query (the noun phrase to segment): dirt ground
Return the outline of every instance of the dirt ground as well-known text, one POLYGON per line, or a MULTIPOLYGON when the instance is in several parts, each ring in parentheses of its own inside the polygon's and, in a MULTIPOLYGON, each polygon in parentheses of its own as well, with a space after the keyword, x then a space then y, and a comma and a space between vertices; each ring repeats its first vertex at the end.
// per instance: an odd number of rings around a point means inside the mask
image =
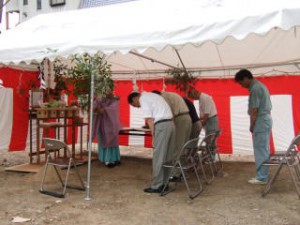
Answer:
MULTIPOLYGON (((66 224, 105 225, 113 225, 118 224, 127 225, 174 225, 255 225, 259 224, 270 225, 300 225, 300 201, 292 184, 287 169, 283 170, 270 194, 264 198, 260 197, 263 186, 258 186, 247 184, 247 179, 251 178, 254 173, 254 164, 250 162, 225 162, 223 175, 216 177, 212 184, 208 185, 204 184, 204 191, 194 200, 189 199, 183 182, 178 184, 175 191, 163 197, 156 194, 148 194, 143 192, 144 188, 149 186, 151 177, 151 149, 134 150, 122 151, 121 166, 110 169, 97 161, 92 162, 90 188, 91 200, 85 200, 86 192, 68 189, 66 197, 62 199, 40 194, 39 189, 42 171, 34 173, 6 172, 5 167, 28 162, 27 154, 23 152, 15 153, 0 153, 0 193, 1 197, 0 212, 0 225, 14 224, 13 218, 18 217, 31 219, 29 221, 18 224, 31 224, 38 225, 49 224, 62 225, 66 224)), ((47 184, 51 188, 59 187, 53 184, 57 181, 51 172, 47 184)), ((82 165, 80 170, 84 178, 86 177, 87 165, 82 165)), ((75 179, 71 176, 70 183, 75 183, 75 179)))

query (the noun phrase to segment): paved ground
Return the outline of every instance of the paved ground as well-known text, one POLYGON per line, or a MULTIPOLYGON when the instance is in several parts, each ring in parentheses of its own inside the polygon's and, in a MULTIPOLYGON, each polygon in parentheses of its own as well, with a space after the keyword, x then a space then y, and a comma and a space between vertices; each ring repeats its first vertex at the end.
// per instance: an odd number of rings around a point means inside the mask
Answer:
MULTIPOLYGON (((116 224, 133 225, 165 225, 169 224, 188 225, 217 225, 221 224, 232 225, 255 225, 259 224, 270 225, 295 225, 300 224, 300 202, 293 187, 288 172, 284 170, 270 194, 265 198, 260 197, 263 186, 255 186, 247 184, 247 179, 254 175, 254 164, 250 162, 225 162, 224 175, 216 178, 211 185, 204 185, 204 190, 200 196, 193 200, 189 200, 183 183, 178 184, 176 190, 163 198, 155 194, 147 194, 143 192, 143 188, 148 187, 151 177, 151 149, 122 149, 122 164, 118 167, 111 169, 106 168, 100 163, 96 161, 92 163, 90 194, 92 198, 89 202, 85 200, 86 192, 74 190, 69 190, 65 199, 59 199, 38 193, 41 177, 41 171, 35 174, 11 172, 4 171, 5 167, 26 162, 27 160, 26 153, 0 153, 0 193, 1 197, 0 212, 0 225, 15 224, 11 221, 17 216, 30 219, 26 224, 57 224, 62 225, 67 224, 112 225, 116 224)), ((56 188, 51 184, 57 181, 52 172, 46 184, 56 188)), ((86 177, 87 165, 80 167, 81 173, 86 177)), ((71 183, 76 182, 72 178, 71 183)))

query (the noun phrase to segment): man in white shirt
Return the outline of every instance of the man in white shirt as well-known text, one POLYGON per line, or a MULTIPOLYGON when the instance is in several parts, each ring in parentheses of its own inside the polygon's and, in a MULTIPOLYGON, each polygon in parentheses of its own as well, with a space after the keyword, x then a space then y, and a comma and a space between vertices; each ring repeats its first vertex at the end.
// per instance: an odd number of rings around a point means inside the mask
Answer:
POLYGON ((166 101, 159 95, 153 93, 145 92, 140 93, 134 92, 128 96, 128 103, 134 107, 141 108, 145 119, 151 131, 153 139, 153 159, 152 163, 153 171, 153 177, 151 187, 144 189, 145 192, 150 193, 162 193, 164 184, 169 177, 169 170, 163 170, 163 163, 172 159, 175 141, 175 126, 173 120, 173 116, 170 108, 166 101))
POLYGON ((192 88, 189 92, 189 97, 193 99, 194 100, 199 100, 200 112, 200 120, 205 131, 205 134, 208 135, 208 134, 216 132, 219 128, 219 120, 217 115, 217 111, 215 103, 212 97, 209 95, 202 92, 197 91, 196 89, 192 88))
MULTIPOLYGON (((174 120, 176 131, 175 150, 174 152, 173 159, 176 159, 180 153, 181 150, 184 145, 190 138, 191 131, 192 127, 192 122, 189 114, 189 110, 184 100, 179 94, 172 92, 161 92, 154 90, 156 91, 151 91, 154 93, 159 94, 163 97, 170 107, 174 118, 174 120)), ((171 182, 176 182, 181 180, 180 177, 180 173, 178 170, 170 179, 171 182)))

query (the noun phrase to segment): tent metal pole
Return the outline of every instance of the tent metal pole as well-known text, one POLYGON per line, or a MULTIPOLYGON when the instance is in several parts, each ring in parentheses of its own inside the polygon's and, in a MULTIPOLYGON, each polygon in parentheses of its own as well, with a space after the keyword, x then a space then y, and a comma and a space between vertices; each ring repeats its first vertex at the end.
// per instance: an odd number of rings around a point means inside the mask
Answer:
POLYGON ((145 56, 141 54, 131 51, 129 51, 129 53, 135 55, 139 57, 144 58, 151 61, 151 62, 155 62, 166 66, 172 68, 176 68, 176 67, 171 65, 157 60, 147 56, 145 56))
POLYGON ((179 59, 186 74, 188 74, 188 72, 184 64, 180 55, 179 54, 178 50, 175 48, 174 49, 179 59))
POLYGON ((86 191, 86 195, 85 200, 91 200, 90 193, 90 182, 91 164, 91 160, 92 142, 92 130, 93 112, 93 108, 94 90, 94 69, 91 74, 91 78, 90 97, 90 101, 89 124, 90 124, 89 128, 89 132, 88 149, 88 169, 87 174, 86 191))

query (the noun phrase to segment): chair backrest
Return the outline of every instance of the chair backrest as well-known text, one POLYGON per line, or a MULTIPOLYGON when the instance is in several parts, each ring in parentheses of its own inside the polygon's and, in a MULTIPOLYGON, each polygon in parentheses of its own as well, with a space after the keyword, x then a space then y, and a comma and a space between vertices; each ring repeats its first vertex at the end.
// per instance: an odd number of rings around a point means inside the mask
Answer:
POLYGON ((299 146, 300 144, 300 134, 299 132, 293 140, 294 145, 299 146))
POLYGON ((220 129, 216 131, 215 134, 215 138, 217 138, 221 135, 222 131, 222 129, 220 129))
POLYGON ((201 141, 198 147, 200 151, 206 150, 210 151, 209 147, 210 149, 212 145, 212 144, 216 137, 216 132, 212 133, 211 133, 205 136, 201 141))
POLYGON ((57 139, 47 138, 43 138, 43 142, 45 146, 45 150, 47 155, 51 155, 49 154, 54 151, 58 152, 59 150, 64 148, 67 149, 68 153, 69 154, 70 154, 69 150, 67 146, 64 142, 57 139))
POLYGON ((199 139, 201 138, 195 138, 186 142, 182 148, 179 155, 177 157, 176 161, 182 160, 184 157, 186 161, 194 157, 194 154, 196 154, 198 149, 199 139))
POLYGON ((298 152, 298 147, 300 144, 300 133, 298 133, 293 139, 290 144, 285 154, 287 155, 285 156, 289 156, 292 152, 293 153, 297 154, 298 152))

